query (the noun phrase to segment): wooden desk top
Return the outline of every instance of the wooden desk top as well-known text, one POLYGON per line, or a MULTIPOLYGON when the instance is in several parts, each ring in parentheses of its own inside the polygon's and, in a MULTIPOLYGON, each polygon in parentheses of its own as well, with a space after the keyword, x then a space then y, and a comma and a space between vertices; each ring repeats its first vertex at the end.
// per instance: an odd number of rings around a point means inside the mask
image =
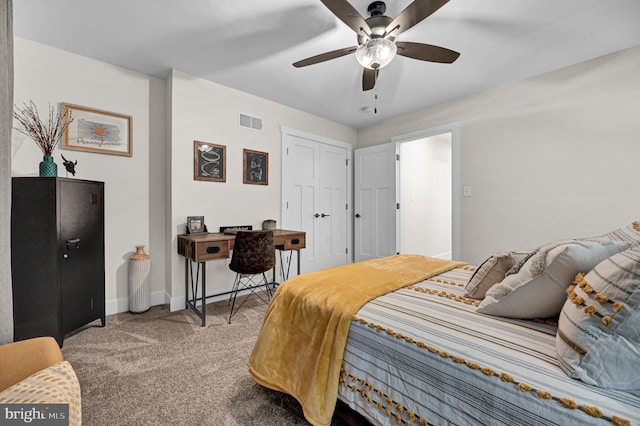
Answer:
MULTIPOLYGON (((198 233, 196 234, 182 234, 178 235, 178 254, 196 262, 212 260, 225 259, 230 257, 229 252, 233 250, 233 246, 235 239, 235 235, 231 234, 217 233, 198 233)), ((277 229, 273 231, 275 248, 282 250, 297 250, 305 248, 306 238, 306 232, 300 231, 277 229)))

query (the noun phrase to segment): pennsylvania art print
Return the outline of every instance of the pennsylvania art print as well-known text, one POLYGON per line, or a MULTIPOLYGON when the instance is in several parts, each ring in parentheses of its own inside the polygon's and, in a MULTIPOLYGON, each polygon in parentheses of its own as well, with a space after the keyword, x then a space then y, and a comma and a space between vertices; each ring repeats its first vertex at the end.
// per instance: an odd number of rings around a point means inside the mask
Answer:
POLYGON ((125 156, 133 156, 132 137, 132 116, 64 103, 62 105, 63 112, 69 111, 72 121, 69 125, 63 137, 62 144, 63 149, 75 150, 125 156))

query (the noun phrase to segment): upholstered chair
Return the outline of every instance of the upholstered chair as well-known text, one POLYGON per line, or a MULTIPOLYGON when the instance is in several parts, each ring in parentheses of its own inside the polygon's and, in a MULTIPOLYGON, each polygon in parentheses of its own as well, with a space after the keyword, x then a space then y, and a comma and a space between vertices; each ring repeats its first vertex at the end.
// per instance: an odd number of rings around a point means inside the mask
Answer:
POLYGON ((236 234, 232 256, 229 268, 236 273, 236 276, 229 300, 231 307, 228 323, 251 295, 255 294, 266 303, 270 301, 272 283, 267 279, 266 272, 274 268, 276 263, 273 230, 260 230, 258 231, 240 231, 236 234), (249 290, 249 294, 236 307, 236 298, 239 292, 244 290, 249 290), (255 292, 264 287, 264 292, 255 292))

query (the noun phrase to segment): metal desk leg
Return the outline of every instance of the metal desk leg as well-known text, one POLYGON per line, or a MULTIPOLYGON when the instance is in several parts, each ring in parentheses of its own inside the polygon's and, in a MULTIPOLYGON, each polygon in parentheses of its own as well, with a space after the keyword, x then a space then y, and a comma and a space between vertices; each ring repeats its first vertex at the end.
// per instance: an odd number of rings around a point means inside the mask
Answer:
POLYGON ((202 266, 202 285, 201 302, 202 322, 201 326, 205 328, 206 322, 206 266, 205 262, 200 262, 200 264, 198 264, 202 266))
POLYGON ((189 308, 188 300, 189 300, 188 286, 189 282, 189 269, 190 261, 189 259, 185 257, 185 309, 189 308))
MULTIPOLYGON (((281 278, 282 282, 286 281, 289 277, 290 273, 290 268, 292 261, 292 251, 296 250, 297 254, 297 275, 300 275, 300 261, 301 257, 299 249, 287 250, 281 249, 283 248, 278 248, 280 260, 281 274, 281 278), (285 251, 289 251, 288 255, 283 254, 285 251), (285 260, 283 259, 287 256, 289 257, 285 260)), ((273 288, 275 289, 276 285, 275 278, 275 267, 273 270, 273 288)))
POLYGON ((274 263, 274 266, 272 270, 272 278, 271 287, 274 291, 276 288, 276 267, 274 263))
POLYGON ((190 259, 185 259, 185 309, 190 308, 201 320, 201 325, 203 328, 206 324, 206 266, 205 262, 201 262, 197 263, 196 278, 193 277, 193 265, 190 259), (198 288, 200 283, 202 284, 201 301, 201 310, 198 309, 197 304, 197 296, 198 288), (200 272, 202 268, 202 278, 200 278, 200 272))

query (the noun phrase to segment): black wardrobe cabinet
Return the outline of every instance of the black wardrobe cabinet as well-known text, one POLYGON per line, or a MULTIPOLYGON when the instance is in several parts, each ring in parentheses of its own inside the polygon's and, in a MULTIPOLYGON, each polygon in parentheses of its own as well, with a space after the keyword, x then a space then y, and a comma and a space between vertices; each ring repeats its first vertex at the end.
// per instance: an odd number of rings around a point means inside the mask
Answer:
POLYGON ((53 177, 13 177, 12 182, 11 232, 11 253, 14 325, 14 340, 22 340, 33 337, 53 336, 61 347, 66 334, 98 319, 105 326, 104 183, 91 181, 53 177))

